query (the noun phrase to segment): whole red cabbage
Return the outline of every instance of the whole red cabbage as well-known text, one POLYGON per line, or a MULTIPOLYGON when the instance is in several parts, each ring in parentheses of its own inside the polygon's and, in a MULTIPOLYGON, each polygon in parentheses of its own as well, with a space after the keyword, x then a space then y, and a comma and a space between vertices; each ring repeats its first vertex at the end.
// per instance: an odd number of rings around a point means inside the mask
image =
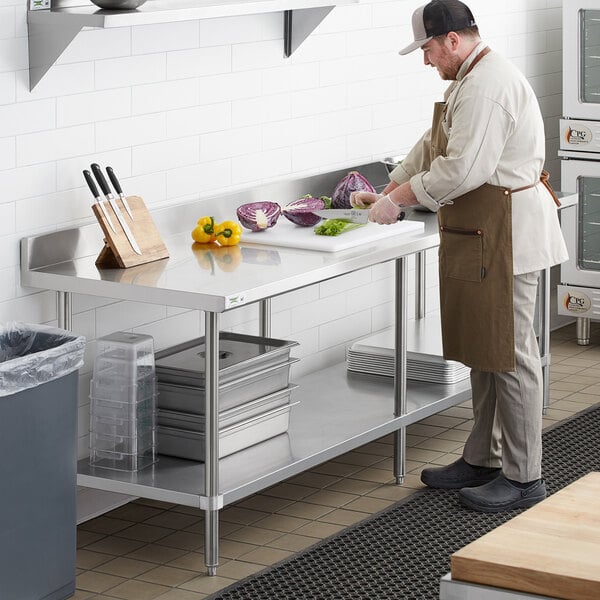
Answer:
POLYGON ((335 188, 332 198, 332 207, 340 209, 343 208, 352 208, 350 202, 350 194, 355 191, 360 191, 375 192, 375 188, 371 185, 369 181, 357 171, 351 171, 339 181, 335 188))

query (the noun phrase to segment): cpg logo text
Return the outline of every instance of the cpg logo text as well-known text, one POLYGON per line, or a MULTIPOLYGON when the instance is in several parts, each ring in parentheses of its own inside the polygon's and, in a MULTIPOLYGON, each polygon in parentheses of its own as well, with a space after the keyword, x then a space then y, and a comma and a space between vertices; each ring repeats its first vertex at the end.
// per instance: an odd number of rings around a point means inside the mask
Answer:
POLYGON ((591 130, 585 127, 577 128, 569 127, 566 131, 566 142, 572 145, 586 144, 590 143, 592 138, 592 134, 591 130))
POLYGON ((583 313, 588 311, 591 307, 591 302, 588 296, 580 292, 571 292, 566 292, 564 299, 564 305, 567 310, 571 312, 579 313, 583 313))

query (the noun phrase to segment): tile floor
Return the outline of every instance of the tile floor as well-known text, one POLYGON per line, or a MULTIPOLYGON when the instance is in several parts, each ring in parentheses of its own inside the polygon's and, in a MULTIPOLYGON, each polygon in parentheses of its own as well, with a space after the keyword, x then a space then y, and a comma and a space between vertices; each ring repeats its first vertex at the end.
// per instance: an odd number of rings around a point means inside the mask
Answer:
MULTIPOLYGON (((456 459, 471 427, 469 403, 465 403, 408 427, 407 476, 403 485, 394 485, 392 474, 392 436, 385 437, 223 509, 220 518, 221 539, 219 575, 208 578, 204 573, 203 548, 203 512, 197 509, 140 499, 78 526, 77 583, 76 600, 202 600, 212 593, 294 554, 387 507, 421 487, 419 472, 427 464, 444 465, 456 459)), ((550 405, 544 417, 544 425, 550 425, 600 401, 600 323, 593 323, 590 346, 577 346, 573 324, 551 333, 551 365, 550 405)))

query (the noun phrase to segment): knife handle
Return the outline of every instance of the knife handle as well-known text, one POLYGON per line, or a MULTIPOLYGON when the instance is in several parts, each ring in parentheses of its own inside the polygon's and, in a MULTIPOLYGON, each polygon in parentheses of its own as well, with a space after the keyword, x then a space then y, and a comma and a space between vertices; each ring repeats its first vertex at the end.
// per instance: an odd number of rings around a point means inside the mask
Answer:
POLYGON ((99 199, 100 197, 96 185, 92 176, 92 175, 89 170, 83 170, 83 174, 87 184, 90 190, 94 197, 94 198, 99 199))
POLYGON ((122 189, 115 173, 114 172, 113 168, 107 165, 106 170, 106 171, 111 182, 113 186, 113 187, 120 197, 123 193, 122 189))
POLYGON ((94 175, 103 194, 106 196, 110 195, 110 189, 100 167, 97 163, 93 163, 91 166, 92 171, 94 175))

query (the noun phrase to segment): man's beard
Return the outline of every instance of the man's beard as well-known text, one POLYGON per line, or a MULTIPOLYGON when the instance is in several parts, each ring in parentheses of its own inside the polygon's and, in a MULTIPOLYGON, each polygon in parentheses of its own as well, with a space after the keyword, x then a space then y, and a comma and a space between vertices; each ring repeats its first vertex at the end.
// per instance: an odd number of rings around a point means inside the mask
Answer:
POLYGON ((449 59, 442 72, 438 67, 438 72, 442 80, 448 80, 452 81, 456 79, 457 74, 462 64, 461 59, 457 56, 450 58, 449 59))

